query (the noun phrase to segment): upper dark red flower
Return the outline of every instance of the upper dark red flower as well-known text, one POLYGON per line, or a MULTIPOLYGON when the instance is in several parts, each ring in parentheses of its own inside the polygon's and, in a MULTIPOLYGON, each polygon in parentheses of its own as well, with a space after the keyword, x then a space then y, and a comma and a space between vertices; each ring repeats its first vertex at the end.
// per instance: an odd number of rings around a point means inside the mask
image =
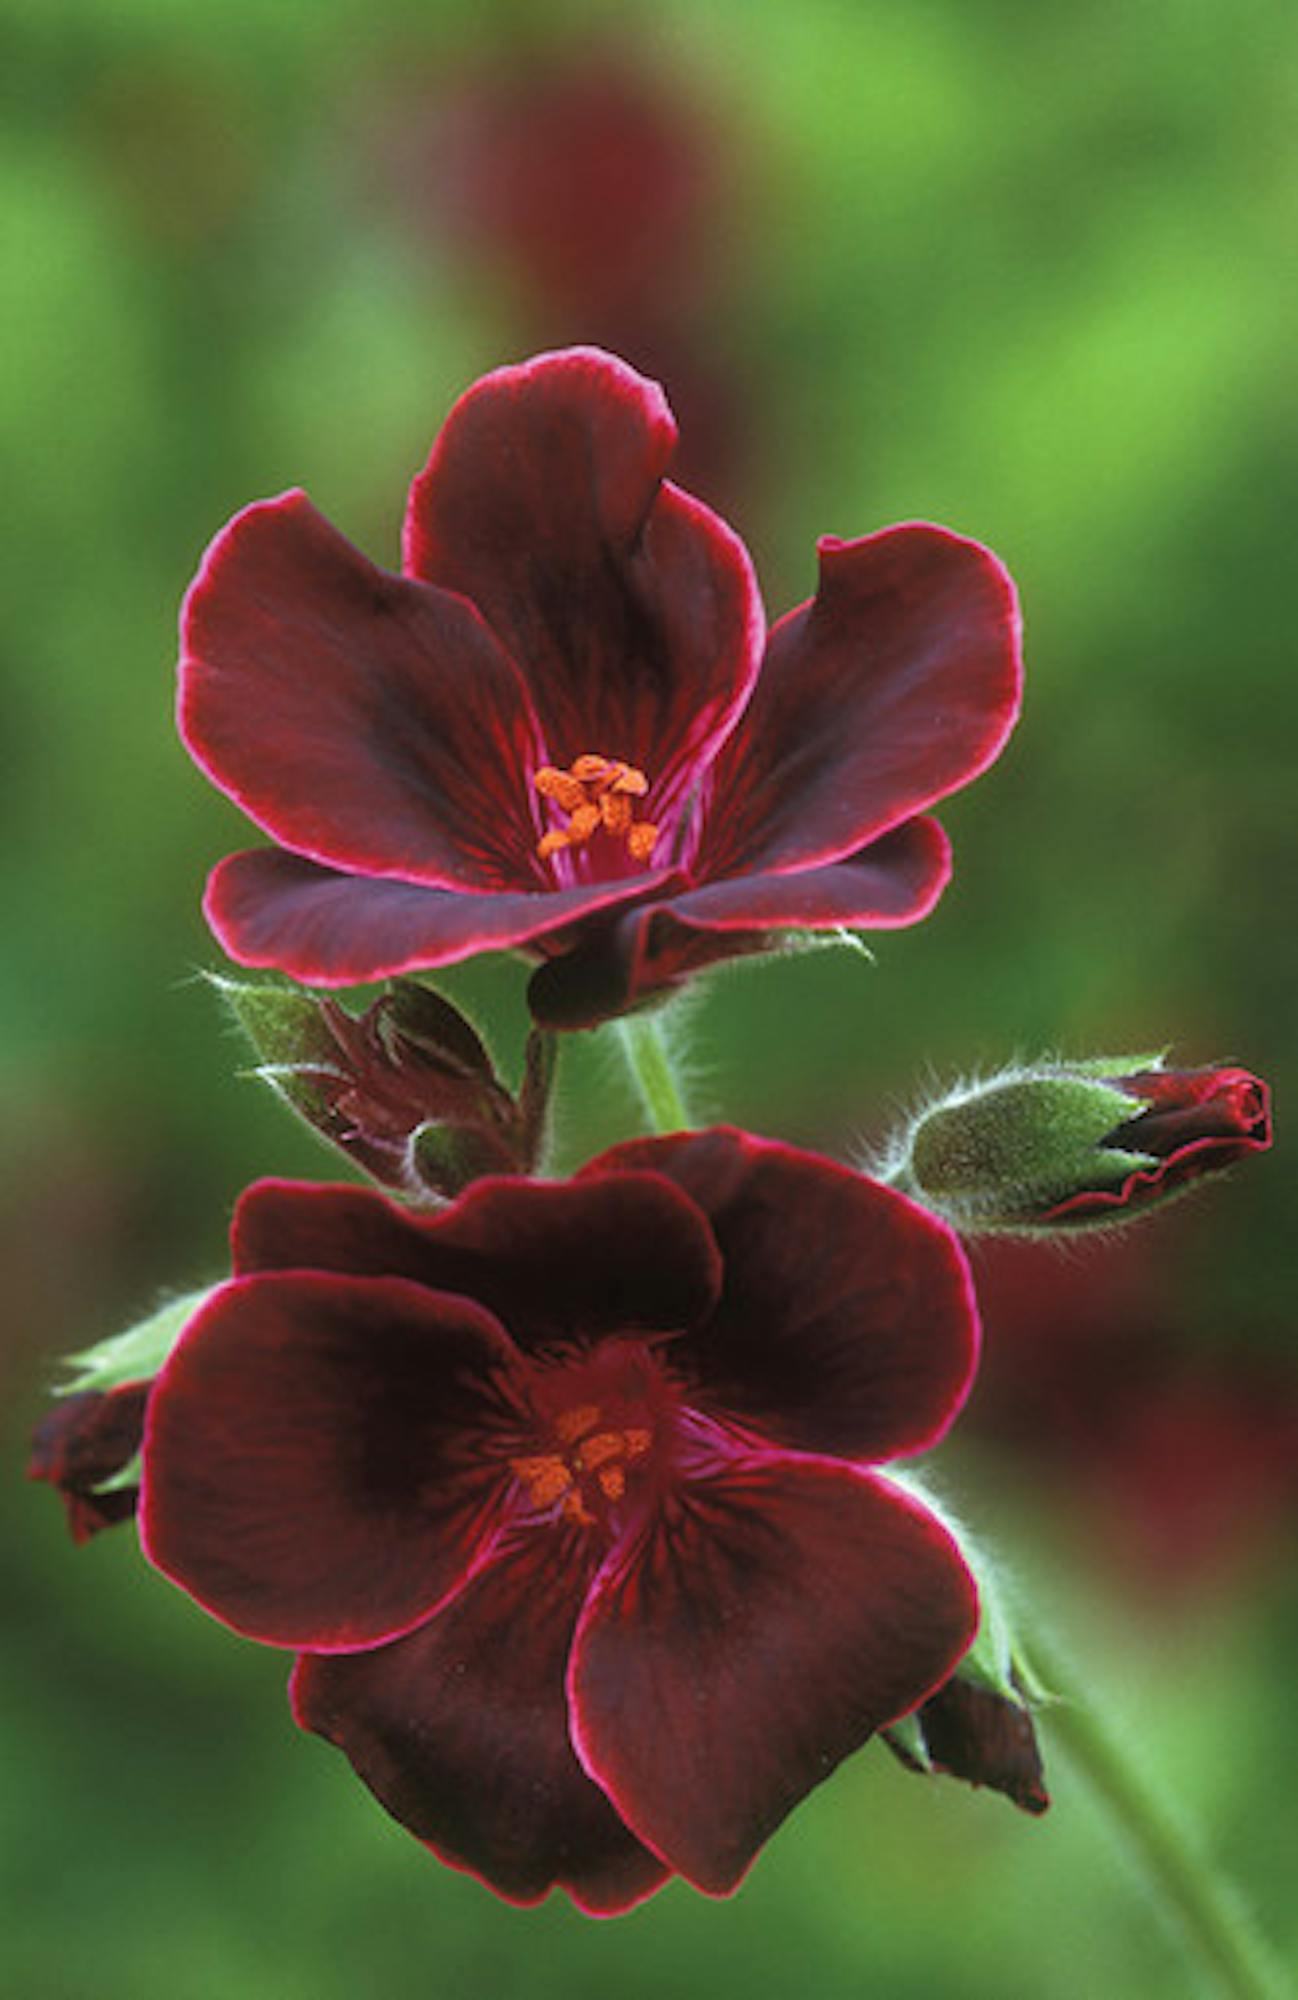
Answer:
POLYGON ((743 544, 710 509, 664 479, 676 429, 661 391, 609 354, 577 348, 497 371, 456 404, 409 496, 402 578, 375 568, 296 491, 245 509, 214 541, 184 605, 179 725, 197 762, 278 844, 223 861, 208 884, 207 918, 231 956, 328 987, 444 963, 487 949, 521 946, 544 961, 531 982, 532 1011, 549 1026, 587 1026, 719 957, 760 948, 783 931, 909 924, 929 911, 949 876, 949 845, 926 808, 979 773, 998 753, 1018 711, 1018 609, 1007 573, 980 545, 923 523, 820 544, 820 591, 766 634, 762 606, 743 544))
POLYGON ((235 1278, 201 1307, 156 1381, 146 1425, 141 1529, 150 1559, 220 1618, 259 1641, 303 1650, 292 1683, 298 1721, 339 1743, 380 1801, 438 1854, 521 1903, 560 1885, 592 1912, 628 1908, 677 1871, 708 1892, 727 1893, 792 1806, 868 1736, 930 1695, 964 1653, 978 1625, 974 1584, 944 1526, 873 1465, 933 1444, 964 1400, 978 1334, 966 1265, 954 1235, 904 1198, 813 1156, 725 1129, 617 1147, 568 1184, 484 1180, 435 1217, 404 1212, 367 1190, 262 1182, 244 1197, 234 1223, 235 1278))

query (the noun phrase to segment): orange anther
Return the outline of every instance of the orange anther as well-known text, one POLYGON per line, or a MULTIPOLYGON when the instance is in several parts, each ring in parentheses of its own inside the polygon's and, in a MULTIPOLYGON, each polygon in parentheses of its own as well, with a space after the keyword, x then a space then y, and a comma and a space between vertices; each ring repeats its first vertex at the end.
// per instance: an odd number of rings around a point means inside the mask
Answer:
POLYGON ((648 1429, 634 1428, 626 1431, 622 1434, 626 1455, 632 1458, 642 1455, 649 1450, 652 1443, 652 1434, 648 1429))
POLYGON ((593 753, 585 753, 574 760, 570 768, 572 779, 584 785, 597 785, 614 777, 622 767, 618 762, 593 753))
POLYGON ((598 1475, 598 1484, 605 1497, 612 1501, 619 1501, 624 1497, 626 1489, 626 1477, 620 1466, 612 1465, 604 1468, 598 1475))
POLYGON ((625 1440, 621 1433, 606 1431, 587 1437, 580 1445, 575 1455, 575 1462, 579 1470, 585 1472, 594 1470, 610 1460, 624 1456, 625 1440))
POLYGON ((637 822, 628 829, 626 837, 628 851, 633 860, 643 863, 649 861, 659 836, 659 829, 650 822, 637 822))
POLYGON ((648 790, 648 780, 645 774, 635 767, 624 764, 620 764, 611 789, 618 793, 633 796, 644 796, 648 790))
POLYGON ((628 836, 632 827, 632 807, 630 794, 615 788, 604 793, 600 801, 600 811, 604 827, 616 836, 628 836))
POLYGON ((534 778, 535 789, 544 797, 551 799, 564 811, 571 813, 586 802, 585 788, 576 776, 546 765, 536 772, 534 778))
POLYGON ((511 1468, 528 1489, 529 1498, 536 1508, 547 1508, 573 1487, 572 1475, 560 1456, 554 1455, 520 1458, 511 1462, 511 1468))
POLYGON ((602 814, 599 804, 593 802, 580 805, 572 814, 566 834, 569 844, 576 845, 583 844, 595 831, 601 822, 602 814))
POLYGON ((565 1444, 570 1444, 594 1430, 600 1421, 602 1413, 597 1405, 580 1405, 565 1410, 555 1419, 553 1427, 556 1435, 565 1444))

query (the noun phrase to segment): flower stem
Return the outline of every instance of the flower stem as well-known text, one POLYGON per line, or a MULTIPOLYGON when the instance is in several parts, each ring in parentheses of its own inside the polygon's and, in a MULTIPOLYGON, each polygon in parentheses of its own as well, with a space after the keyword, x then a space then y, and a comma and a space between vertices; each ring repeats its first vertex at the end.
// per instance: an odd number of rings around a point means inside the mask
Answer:
POLYGON ((691 1120, 658 1018, 650 1013, 619 1020, 615 1024, 625 1060, 654 1133, 664 1133, 689 1129, 691 1120))
POLYGON ((1180 1820, 1141 1769, 1133 1753, 1105 1717, 1078 1688, 1067 1666, 1033 1634, 1029 1662, 1056 1698, 1043 1710, 1043 1720, 1088 1782, 1118 1840, 1140 1870, 1153 1901, 1207 1982, 1207 1989, 1233 2000, 1283 2000, 1288 1990, 1237 1891, 1215 1871, 1180 1820))

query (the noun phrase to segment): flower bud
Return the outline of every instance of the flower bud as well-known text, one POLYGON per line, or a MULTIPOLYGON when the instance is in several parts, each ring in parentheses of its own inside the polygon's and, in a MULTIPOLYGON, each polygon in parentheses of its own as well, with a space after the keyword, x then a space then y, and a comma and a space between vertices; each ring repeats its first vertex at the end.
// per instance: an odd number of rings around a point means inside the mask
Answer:
POLYGON ((206 1288, 172 1298, 141 1322, 65 1359, 70 1379, 57 1390, 55 1402, 32 1435, 27 1478, 49 1483, 62 1497, 72 1538, 78 1544, 134 1514, 139 1491, 140 1453, 146 1405, 153 1380, 191 1317, 210 1294, 206 1288))
POLYGON ((979 1627, 973 1643, 950 1676, 920 1706, 882 1731, 885 1743, 908 1769, 926 1775, 947 1775, 1000 1792, 1025 1811, 1039 1816, 1050 1804, 1034 1721, 1034 1710, 1050 1698, 1026 1654, 1017 1630, 1018 1616, 1011 1591, 991 1553, 967 1533, 912 1473, 901 1482, 937 1514, 957 1540, 978 1589, 979 1627))
POLYGON ((400 979, 358 1017, 332 999, 287 984, 257 985, 221 979, 214 982, 263 1060, 257 1072, 310 1125, 381 1183, 417 1198, 450 1198, 482 1175, 529 1173, 536 1165, 543 1143, 554 1062, 553 1038, 535 1031, 528 1039, 524 1078, 517 1099, 501 1083, 476 1029, 451 1003, 421 983, 400 979))
POLYGON ((134 1514, 138 1497, 138 1457, 150 1384, 144 1381, 107 1392, 88 1390, 63 1397, 52 1406, 32 1436, 26 1476, 50 1483, 62 1498, 72 1539, 79 1544, 134 1514))
POLYGON ((964 1232, 1052 1233, 1125 1221, 1188 1188, 1194 1181, 1271 1145, 1270 1096, 1263 1081, 1238 1067, 1210 1065, 1188 1070, 1167 1069, 1161 1057, 1049 1062, 1013 1069, 956 1090, 921 1113, 891 1151, 885 1171, 889 1180, 964 1232))
POLYGON ((1031 1707, 1016 1696, 998 1693, 958 1671, 910 1716, 882 1733, 889 1747, 905 1766, 920 1773, 947 1775, 1000 1792, 1021 1809, 1038 1816, 1050 1805, 1031 1707))

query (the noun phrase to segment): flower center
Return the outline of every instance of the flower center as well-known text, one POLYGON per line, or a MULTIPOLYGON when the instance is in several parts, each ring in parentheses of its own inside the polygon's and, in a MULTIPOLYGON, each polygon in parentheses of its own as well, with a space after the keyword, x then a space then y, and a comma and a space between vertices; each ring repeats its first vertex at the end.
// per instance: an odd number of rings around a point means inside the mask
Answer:
POLYGON ((564 1518, 591 1526, 627 1494, 627 1465, 649 1453, 653 1439, 649 1427, 614 1428, 606 1423, 603 1410, 594 1403, 584 1403, 561 1410, 550 1424, 557 1450, 510 1459, 511 1470, 524 1486, 533 1507, 542 1512, 557 1508, 564 1518))
POLYGON ((545 765, 536 771, 533 782, 537 791, 567 816, 567 826, 547 832, 537 845, 537 853, 543 861, 562 851, 585 845, 601 828, 623 842, 633 862, 647 864, 660 833, 655 823, 633 819, 632 800, 646 795, 649 781, 642 771, 620 760, 588 752, 576 758, 567 770, 545 765))

